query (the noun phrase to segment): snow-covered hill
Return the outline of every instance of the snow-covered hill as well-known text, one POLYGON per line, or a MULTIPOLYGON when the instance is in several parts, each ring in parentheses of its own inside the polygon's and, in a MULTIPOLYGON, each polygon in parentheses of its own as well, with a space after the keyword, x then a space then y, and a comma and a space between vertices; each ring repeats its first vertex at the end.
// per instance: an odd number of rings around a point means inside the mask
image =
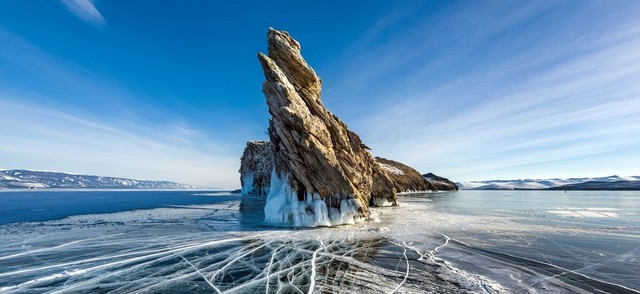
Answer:
POLYGON ((604 190, 609 187, 612 189, 621 189, 622 186, 626 189, 640 189, 640 176, 610 176, 608 177, 586 178, 576 178, 562 179, 558 178, 548 179, 529 179, 507 180, 471 181, 457 183, 460 188, 464 190, 519 190, 542 189, 560 189, 573 190, 588 189, 596 187, 600 190, 604 190))
POLYGON ((150 181, 121 178, 86 175, 71 174, 58 172, 19 170, 0 170, 0 188, 94 188, 117 189, 121 188, 134 189, 189 189, 195 187, 166 181, 150 181))

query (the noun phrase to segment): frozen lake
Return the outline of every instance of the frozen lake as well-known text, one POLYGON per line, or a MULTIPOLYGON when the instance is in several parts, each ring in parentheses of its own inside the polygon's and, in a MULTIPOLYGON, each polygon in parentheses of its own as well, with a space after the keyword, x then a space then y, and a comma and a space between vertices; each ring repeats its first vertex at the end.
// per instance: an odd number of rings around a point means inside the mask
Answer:
POLYGON ((257 198, 241 197, 219 192, 189 191, 0 191, 0 292, 16 293, 69 292, 168 293, 185 292, 208 293, 270 293, 347 292, 370 293, 440 293, 463 292, 488 293, 594 293, 640 293, 640 192, 532 191, 469 191, 400 195, 400 207, 372 209, 380 221, 331 228, 297 229, 276 228, 262 225, 264 200, 257 198))

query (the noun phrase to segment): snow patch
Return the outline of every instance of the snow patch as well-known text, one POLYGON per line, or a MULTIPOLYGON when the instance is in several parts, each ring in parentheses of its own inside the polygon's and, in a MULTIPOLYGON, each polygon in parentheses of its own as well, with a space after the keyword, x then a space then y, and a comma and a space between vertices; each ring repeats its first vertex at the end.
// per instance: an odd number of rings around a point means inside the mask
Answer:
POLYGON ((393 166, 387 164, 381 163, 378 162, 378 163, 382 169, 383 169, 387 172, 398 175, 403 175, 404 173, 403 171, 393 166))
POLYGON ((389 201, 385 198, 374 197, 373 200, 373 202, 375 206, 384 207, 392 206, 393 204, 394 203, 389 201))
POLYGON ((24 188, 45 188, 49 187, 47 185, 42 183, 28 182, 9 182, 12 186, 24 188))
POLYGON ((617 176, 618 180, 623 181, 636 181, 640 179, 640 177, 634 176, 617 176))
POLYGON ((4 174, 1 174, 0 172, 0 179, 4 180, 17 181, 22 181, 18 178, 12 177, 8 175, 4 174))

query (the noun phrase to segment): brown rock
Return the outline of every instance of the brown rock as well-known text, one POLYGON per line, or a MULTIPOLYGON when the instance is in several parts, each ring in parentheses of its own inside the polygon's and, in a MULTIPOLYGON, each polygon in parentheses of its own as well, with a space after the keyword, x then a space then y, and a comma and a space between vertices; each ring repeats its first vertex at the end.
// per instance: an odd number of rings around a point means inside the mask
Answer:
POLYGON ((315 224, 326 221, 320 214, 329 214, 332 224, 344 222, 335 221, 338 216, 357 219, 368 215, 368 208, 375 198, 383 199, 392 204, 396 204, 396 194, 392 184, 384 171, 382 171, 358 136, 349 130, 345 124, 325 108, 320 99, 322 82, 300 54, 300 45, 286 32, 270 29, 268 33, 268 55, 258 54, 266 79, 263 89, 272 118, 270 122, 269 133, 274 153, 275 176, 280 187, 273 186, 276 179, 271 179, 272 185, 265 209, 267 222, 288 224, 305 223, 309 219, 315 220, 315 224), (291 195, 296 195, 298 203, 294 203, 291 195))
POLYGON ((239 171, 241 175, 241 182, 242 188, 241 193, 247 195, 255 195, 266 196, 269 191, 271 174, 273 169, 273 153, 271 144, 267 141, 248 141, 241 160, 241 167, 239 171))
POLYGON ((392 180, 395 188, 398 192, 413 192, 436 191, 436 188, 423 177, 418 171, 406 165, 399 162, 379 157, 375 157, 377 162, 392 180))
POLYGON ((432 173, 428 173, 423 175, 424 178, 429 182, 439 191, 458 191, 459 187, 453 182, 446 178, 438 176, 432 173))

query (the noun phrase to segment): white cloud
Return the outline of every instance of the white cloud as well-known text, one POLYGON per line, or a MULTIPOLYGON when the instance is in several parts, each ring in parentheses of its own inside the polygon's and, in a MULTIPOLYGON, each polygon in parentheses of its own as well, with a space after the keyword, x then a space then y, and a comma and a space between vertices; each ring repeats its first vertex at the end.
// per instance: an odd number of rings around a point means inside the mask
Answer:
POLYGON ((93 0, 62 0, 67 9, 81 19, 91 24, 101 26, 106 24, 106 22, 100 11, 96 8, 93 0))

